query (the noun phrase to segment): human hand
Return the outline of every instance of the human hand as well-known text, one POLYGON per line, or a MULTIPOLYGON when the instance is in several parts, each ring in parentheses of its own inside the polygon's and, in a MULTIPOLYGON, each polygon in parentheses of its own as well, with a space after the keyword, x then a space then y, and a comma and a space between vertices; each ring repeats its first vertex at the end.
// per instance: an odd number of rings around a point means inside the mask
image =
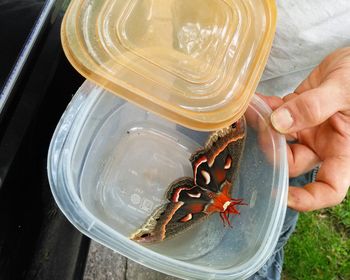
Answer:
POLYGON ((321 166, 315 181, 301 188, 289 186, 288 206, 299 211, 309 211, 339 204, 345 197, 350 184, 350 48, 345 48, 336 51, 324 59, 300 85, 295 91, 282 99, 277 97, 263 97, 274 111, 271 116, 271 122, 275 129, 298 142, 288 145, 289 176, 295 177, 308 171, 321 162, 321 166))

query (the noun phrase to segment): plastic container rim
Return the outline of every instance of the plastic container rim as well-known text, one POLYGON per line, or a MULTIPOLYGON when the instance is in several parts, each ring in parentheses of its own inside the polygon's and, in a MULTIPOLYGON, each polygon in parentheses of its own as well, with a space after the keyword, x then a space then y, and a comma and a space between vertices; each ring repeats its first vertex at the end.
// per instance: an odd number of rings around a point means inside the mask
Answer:
MULTIPOLYGON (((72 141, 79 135, 79 131, 73 129, 73 136, 71 129, 77 118, 77 115, 70 119, 70 127, 66 136, 62 135, 61 128, 64 119, 70 111, 68 110, 62 117, 55 131, 49 148, 48 159, 48 174, 50 186, 55 200, 61 210, 70 222, 80 231, 91 238, 139 263, 168 274, 179 277, 184 277, 188 279, 199 279, 215 277, 217 279, 232 279, 232 277, 247 277, 255 271, 249 271, 253 265, 251 260, 235 269, 212 269, 198 265, 194 265, 162 255, 137 244, 100 221, 96 220, 95 216, 85 207, 76 192, 68 191, 68 184, 71 184, 69 177, 70 163, 69 157, 71 153, 62 153, 68 140, 72 141), (58 186, 57 175, 55 179, 53 174, 59 174, 63 172, 65 197, 58 196, 57 191, 58 186), (65 204, 76 210, 74 213, 66 209, 65 204), (83 213, 84 217, 77 218, 75 214, 83 213), (138 246, 138 252, 131 250, 133 246, 138 246), (112 246, 107 242, 108 238, 112 245, 117 245, 118 250, 112 246), (104 237, 103 240, 96 237, 96 233, 104 237), (56 150, 60 143, 62 143, 60 150, 56 150), (63 166, 62 172, 57 169, 63 166), (114 235, 119 238, 109 238, 114 235), (131 247, 123 245, 130 243, 131 247), (170 268, 167 263, 173 263, 170 268), (59 153, 59 157, 55 157, 56 154, 59 153)), ((254 260, 254 266, 256 270, 262 266, 273 252, 273 250, 267 255, 268 248, 274 248, 277 243, 277 239, 273 240, 269 238, 274 231, 280 232, 281 230, 286 210, 281 208, 286 203, 287 197, 287 160, 285 151, 286 149, 286 144, 283 137, 279 137, 280 152, 278 156, 283 164, 286 168, 281 168, 278 175, 278 184, 285 187, 279 189, 281 200, 274 207, 273 214, 276 214, 274 221, 269 227, 269 231, 264 240, 265 246, 261 246, 254 256, 261 255, 254 260)), ((266 111, 270 112, 270 110, 264 102, 258 97, 255 97, 260 107, 266 111)), ((84 111, 79 113, 80 122, 84 123, 83 115, 84 111)), ((88 108, 93 104, 87 104, 88 108)), ((89 110, 85 110, 86 115, 89 110)))

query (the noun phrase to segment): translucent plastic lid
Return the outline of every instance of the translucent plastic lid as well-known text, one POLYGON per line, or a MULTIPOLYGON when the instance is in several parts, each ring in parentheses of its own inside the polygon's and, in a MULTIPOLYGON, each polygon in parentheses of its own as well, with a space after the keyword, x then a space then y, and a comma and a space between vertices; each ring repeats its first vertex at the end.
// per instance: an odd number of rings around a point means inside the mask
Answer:
POLYGON ((90 0, 76 0, 71 2, 64 19, 62 27, 62 39, 65 52, 69 60, 78 71, 87 78, 117 94, 125 99, 184 126, 199 130, 213 130, 229 125, 243 115, 255 90, 265 65, 274 35, 276 19, 276 8, 273 0, 110 0, 103 1, 90 0))

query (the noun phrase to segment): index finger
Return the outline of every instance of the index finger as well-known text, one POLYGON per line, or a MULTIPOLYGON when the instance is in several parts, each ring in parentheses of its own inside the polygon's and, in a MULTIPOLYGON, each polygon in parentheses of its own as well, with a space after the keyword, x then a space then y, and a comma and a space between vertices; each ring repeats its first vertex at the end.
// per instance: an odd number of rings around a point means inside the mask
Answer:
POLYGON ((316 178, 315 182, 308 184, 302 188, 294 187, 289 187, 288 206, 298 211, 310 211, 324 208, 336 205, 342 202, 346 194, 350 184, 350 175, 349 170, 350 162, 350 158, 346 157, 333 157, 325 160, 322 164, 316 178))

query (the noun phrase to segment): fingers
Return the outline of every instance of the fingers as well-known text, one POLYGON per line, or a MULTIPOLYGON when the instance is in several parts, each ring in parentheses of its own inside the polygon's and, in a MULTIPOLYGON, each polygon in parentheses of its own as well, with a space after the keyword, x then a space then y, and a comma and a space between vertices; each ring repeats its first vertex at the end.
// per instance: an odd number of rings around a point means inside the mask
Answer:
POLYGON ((350 160, 345 157, 339 157, 335 158, 331 158, 324 161, 317 175, 315 182, 309 184, 302 188, 294 187, 289 187, 288 206, 298 211, 310 211, 337 205, 344 199, 350 184, 350 176, 348 170, 350 164, 350 160))
POLYGON ((324 77, 325 76, 321 75, 320 66, 319 66, 315 68, 310 74, 295 90, 296 93, 302 93, 311 89, 319 87, 324 77))
POLYGON ((280 132, 285 134, 288 133, 292 133, 300 130, 318 125, 323 122, 335 113, 342 107, 341 100, 336 94, 332 95, 331 89, 326 85, 313 89, 312 89, 299 95, 296 94, 285 99, 288 100, 271 114, 271 122, 275 129, 280 132))
POLYGON ((309 171, 313 169, 316 165, 320 163, 320 160, 316 153, 308 147, 304 145, 300 144, 290 144, 287 149, 288 160, 289 172, 289 176, 292 177, 296 177, 309 171))
MULTIPOLYGON (((252 128, 256 129, 260 128, 265 125, 265 120, 260 117, 253 108, 248 107, 245 113, 245 115, 247 122, 252 128)), ((283 104, 283 100, 281 98, 273 96, 265 96, 261 94, 257 93, 255 94, 260 97, 271 109, 274 109, 278 107, 282 104, 283 104)))
POLYGON ((280 97, 274 96, 266 96, 259 93, 256 93, 257 95, 267 103, 272 110, 274 110, 276 109, 284 103, 284 102, 280 97))

